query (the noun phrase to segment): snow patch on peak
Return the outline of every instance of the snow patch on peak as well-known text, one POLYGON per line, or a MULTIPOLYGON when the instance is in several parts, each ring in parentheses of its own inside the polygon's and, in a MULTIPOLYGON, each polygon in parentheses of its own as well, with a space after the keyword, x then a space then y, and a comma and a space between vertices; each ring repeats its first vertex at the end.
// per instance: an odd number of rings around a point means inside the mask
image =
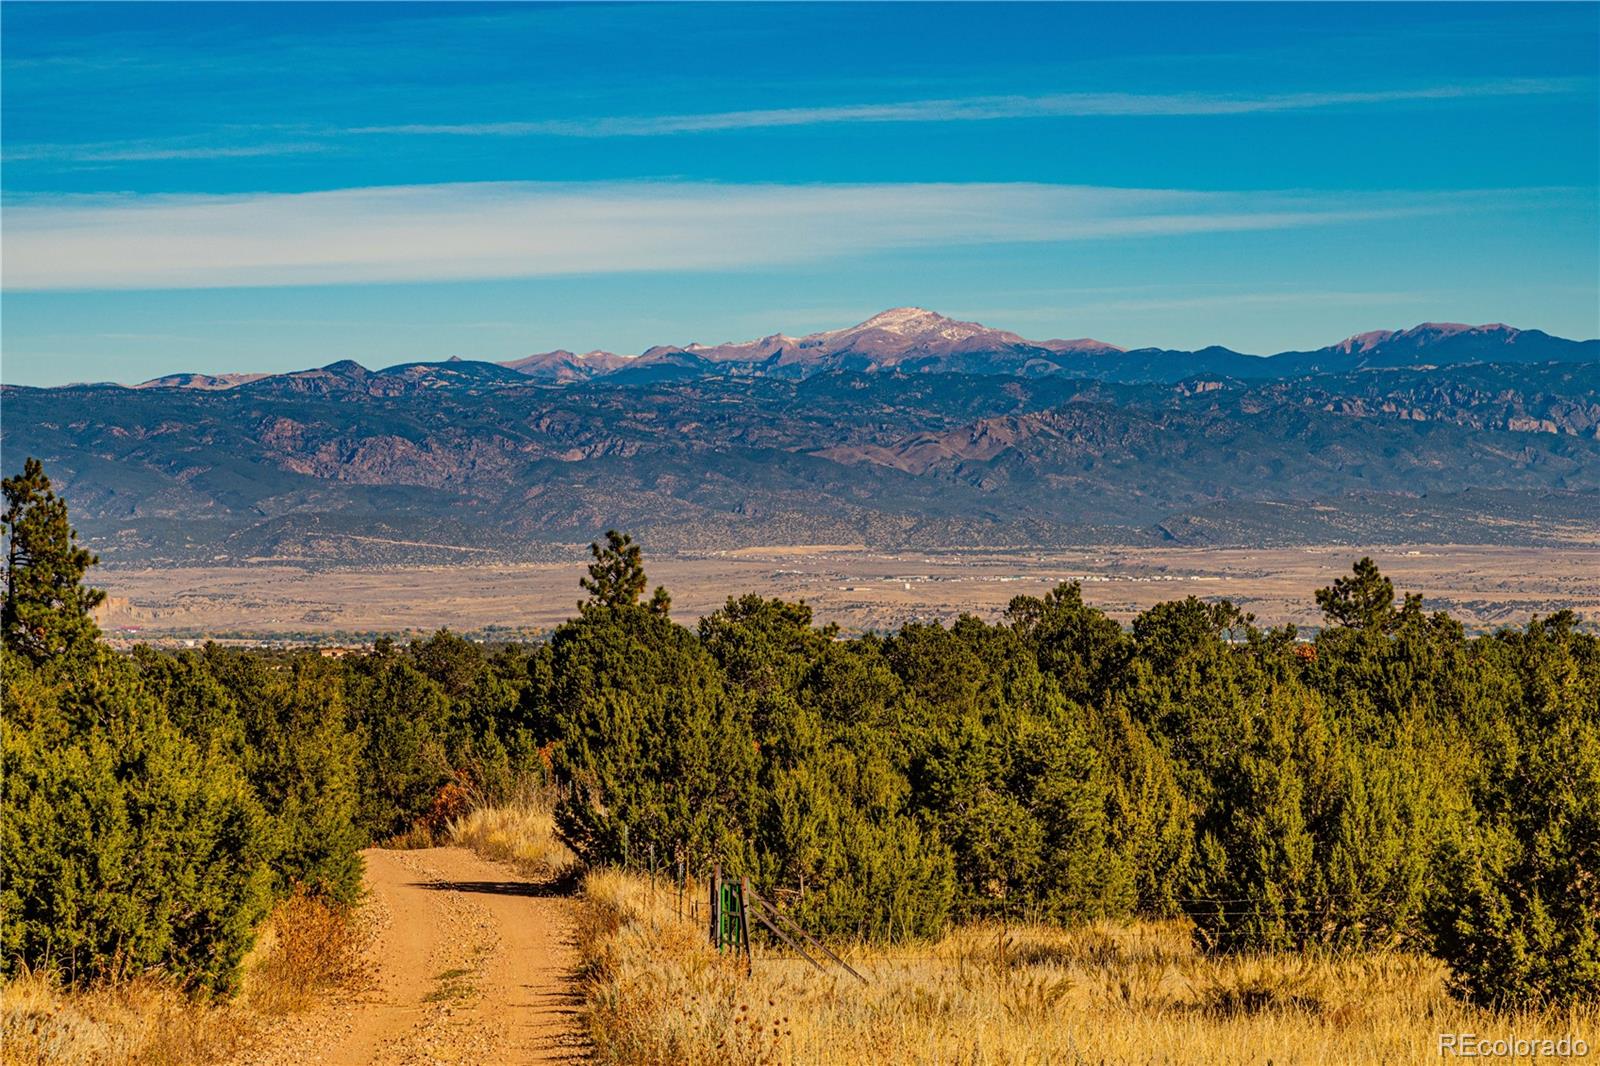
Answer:
POLYGON ((908 306, 890 309, 873 316, 858 325, 855 329, 879 329, 903 335, 924 333, 940 329, 947 324, 956 325, 950 320, 934 312, 921 308, 908 306))

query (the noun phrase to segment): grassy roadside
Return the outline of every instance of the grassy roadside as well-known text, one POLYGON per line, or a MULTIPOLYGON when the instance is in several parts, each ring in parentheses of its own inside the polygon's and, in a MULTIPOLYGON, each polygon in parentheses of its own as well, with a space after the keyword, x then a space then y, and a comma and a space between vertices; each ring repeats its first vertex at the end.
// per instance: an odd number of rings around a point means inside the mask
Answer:
POLYGON ((22 973, 0 987, 0 1065, 11 1066, 194 1066, 222 1062, 242 1051, 274 1021, 310 1008, 332 990, 360 980, 361 932, 353 913, 299 894, 277 905, 247 960, 240 993, 230 1001, 210 1002, 190 997, 168 982, 151 976, 77 991, 64 990, 50 973, 22 973))
POLYGON ((506 863, 531 880, 558 881, 573 877, 577 868, 576 856, 556 835, 552 797, 538 792, 519 804, 503 807, 475 809, 451 822, 448 829, 448 839, 453 844, 471 849, 482 858, 506 863))
POLYGON ((979 925, 960 928, 936 943, 852 953, 851 962, 873 980, 866 988, 840 972, 817 973, 803 962, 757 952, 753 976, 708 948, 697 922, 677 918, 675 896, 633 875, 598 870, 583 878, 584 914, 579 939, 586 986, 586 1010, 597 1062, 628 1066, 690 1062, 716 1064, 797 1063, 1138 1064, 1379 1064, 1439 1062, 1439 1033, 1540 1039, 1579 1035, 1600 1046, 1600 1006, 1567 1014, 1497 1013, 1466 1007, 1446 995, 1443 965, 1426 957, 1395 952, 1329 959, 1284 954, 1210 959, 1196 953, 1182 923, 1097 924, 1075 929, 979 925))

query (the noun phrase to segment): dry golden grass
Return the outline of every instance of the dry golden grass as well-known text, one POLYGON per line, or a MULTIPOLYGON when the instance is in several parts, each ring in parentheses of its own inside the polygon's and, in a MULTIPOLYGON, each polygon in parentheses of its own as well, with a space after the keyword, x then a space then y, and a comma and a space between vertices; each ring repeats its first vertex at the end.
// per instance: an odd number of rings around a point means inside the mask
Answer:
POLYGON ((477 809, 450 821, 448 832, 450 842, 471 849, 483 858, 507 863, 526 877, 543 880, 558 880, 571 875, 576 867, 576 857, 557 837, 553 812, 554 798, 546 792, 532 794, 509 806, 477 809))
POLYGON ((205 1004, 186 996, 169 984, 150 977, 78 992, 64 992, 49 974, 21 974, 9 980, 0 992, 0 1062, 8 1066, 197 1066, 214 1063, 235 1051, 254 1029, 248 1016, 237 1008, 205 1004))
POLYGON ((818 974, 804 962, 757 950, 752 977, 744 976, 742 961, 712 952, 697 921, 676 918, 675 894, 630 875, 601 870, 584 878, 585 915, 579 938, 586 975, 587 1016, 598 1062, 623 1064, 892 1063, 1139 1064, 1382 1064, 1439 1062, 1438 1035, 1444 1031, 1538 1039, 1575 1035, 1600 1048, 1600 1007, 1562 1014, 1508 1014, 1472 1009, 1445 994, 1443 965, 1427 957, 1396 953, 1337 958, 1276 955, 1211 959, 1195 953, 1183 923, 1097 924, 1080 928, 970 926, 934 943, 849 953, 850 962, 872 980, 866 987, 838 970, 818 974))
POLYGON ((330 990, 355 984, 363 975, 362 962, 365 932, 350 908, 337 906, 298 892, 277 906, 247 961, 240 1002, 252 1012, 269 1017, 295 1013, 308 1009, 330 990))
POLYGON ((152 976, 78 991, 65 991, 51 974, 21 972, 0 987, 0 1066, 209 1066, 236 1054, 271 1018, 308 1008, 320 993, 353 980, 358 973, 361 948, 357 928, 347 911, 298 895, 278 905, 246 963, 242 994, 230 1002, 212 1002, 188 996, 168 982, 152 976))

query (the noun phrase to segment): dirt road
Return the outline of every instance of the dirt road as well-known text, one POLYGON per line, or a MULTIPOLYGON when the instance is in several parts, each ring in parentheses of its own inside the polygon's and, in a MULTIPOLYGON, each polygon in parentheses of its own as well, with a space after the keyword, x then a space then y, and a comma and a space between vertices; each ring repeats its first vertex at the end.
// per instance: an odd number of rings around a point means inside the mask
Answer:
POLYGON ((261 1061, 262 1065, 399 1066, 427 1063, 495 1064, 570 1063, 583 1060, 584 1051, 571 972, 576 957, 571 942, 575 905, 573 901, 459 847, 411 851, 367 850, 368 916, 374 926, 371 985, 352 999, 309 1014, 261 1061))

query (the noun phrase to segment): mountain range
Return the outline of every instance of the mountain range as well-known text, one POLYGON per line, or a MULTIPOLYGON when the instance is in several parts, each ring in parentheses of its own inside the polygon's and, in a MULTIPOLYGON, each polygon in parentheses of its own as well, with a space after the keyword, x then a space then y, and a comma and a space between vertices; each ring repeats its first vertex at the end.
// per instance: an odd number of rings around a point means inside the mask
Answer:
MULTIPOLYGON (((1600 340, 1574 341, 1499 324, 1424 323, 1409 329, 1366 332, 1313 351, 1290 351, 1260 358, 1217 346, 1188 351, 1142 348, 1130 350, 1088 338, 1033 341, 1008 331, 956 320, 914 306, 887 310, 854 326, 797 337, 778 334, 743 343, 659 345, 632 356, 597 350, 579 354, 562 349, 504 362, 452 369, 453 377, 469 374, 484 381, 563 383, 608 378, 624 383, 715 376, 799 379, 830 371, 926 373, 999 374, 1033 377, 1056 374, 1132 383, 1178 381, 1195 373, 1224 374, 1244 380, 1261 380, 1380 367, 1498 362, 1600 361, 1600 340)), ((267 375, 234 373, 225 375, 173 374, 147 381, 136 387, 232 388, 267 375)), ((430 362, 396 366, 379 373, 416 379, 430 362)))
POLYGON ((757 544, 858 543, 886 547, 1038 547, 1090 543, 1260 544, 1414 542, 1565 544, 1600 525, 1600 341, 1568 341, 1534 330, 1432 324, 1357 335, 1319 350, 1258 357, 1222 349, 1127 351, 1091 340, 1037 340, 904 307, 843 330, 735 344, 654 348, 638 355, 546 353, 502 364, 458 359, 369 370, 350 360, 288 374, 177 375, 136 386, 4 387, 0 439, 8 469, 37 454, 70 501, 79 530, 109 564, 235 563, 269 557, 360 564, 542 557, 591 540, 608 527, 631 529, 655 549, 715 549, 757 544))

